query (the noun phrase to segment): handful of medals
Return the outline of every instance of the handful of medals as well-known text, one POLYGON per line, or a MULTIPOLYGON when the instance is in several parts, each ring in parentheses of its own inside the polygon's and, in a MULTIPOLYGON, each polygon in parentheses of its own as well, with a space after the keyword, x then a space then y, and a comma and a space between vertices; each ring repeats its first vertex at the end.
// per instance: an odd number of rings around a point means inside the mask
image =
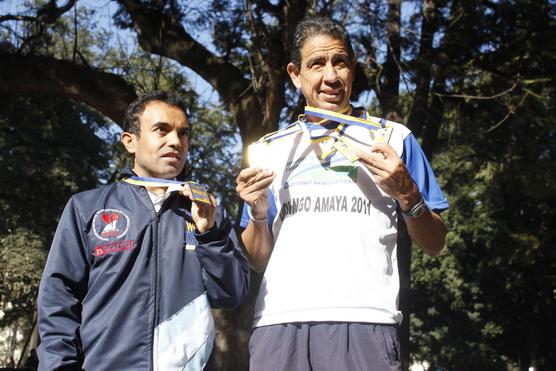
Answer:
MULTIPOLYGON (((358 149, 342 136, 344 129, 351 125, 364 127, 370 130, 374 143, 388 143, 392 133, 392 128, 385 119, 373 117, 366 119, 355 117, 342 113, 306 106, 303 115, 300 115, 299 123, 302 129, 306 132, 313 142, 317 142, 332 139, 332 149, 326 152, 321 155, 321 160, 327 160, 333 156, 336 151, 340 153, 351 162, 357 161, 360 157, 357 155, 358 149), (317 131, 323 123, 332 121, 339 123, 335 133, 322 135, 313 135, 312 131, 317 131), (321 118, 320 122, 310 125, 302 119, 305 116, 309 116, 321 118)), ((264 145, 275 139, 281 137, 281 135, 275 136, 273 132, 272 132, 249 146, 249 163, 253 166, 257 165, 265 155, 264 153, 266 149, 264 145)))
MULTIPOLYGON (((374 143, 388 143, 392 132, 392 127, 389 126, 386 120, 374 117, 368 119, 364 119, 337 112, 306 106, 304 115, 308 115, 323 119, 319 124, 328 121, 341 123, 336 130, 339 135, 328 135, 325 137, 334 139, 332 145, 334 148, 332 154, 336 151, 340 152, 343 156, 351 162, 358 160, 357 149, 341 135, 347 126, 359 126, 369 129, 372 133, 374 143)), ((323 154, 324 158, 328 154, 323 154)))

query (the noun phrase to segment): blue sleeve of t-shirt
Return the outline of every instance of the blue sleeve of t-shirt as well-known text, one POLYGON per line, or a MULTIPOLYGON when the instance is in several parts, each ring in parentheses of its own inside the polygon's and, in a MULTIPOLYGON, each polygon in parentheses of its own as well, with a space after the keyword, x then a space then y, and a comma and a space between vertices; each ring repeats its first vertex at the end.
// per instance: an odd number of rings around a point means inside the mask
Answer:
POLYGON ((404 140, 404 147, 402 155, 402 159, 408 169, 411 176, 417 185, 428 207, 438 213, 439 213, 450 207, 447 201, 437 182, 432 169, 423 151, 411 132, 404 140))
MULTIPOLYGON (((269 226, 269 229, 272 233, 272 224, 277 213, 277 208, 274 200, 274 196, 272 191, 268 190, 268 195, 269 209, 267 213, 267 222, 269 226)), ((248 211, 249 206, 244 202, 243 209, 240 224, 241 227, 246 228, 249 222, 249 218, 248 211)))

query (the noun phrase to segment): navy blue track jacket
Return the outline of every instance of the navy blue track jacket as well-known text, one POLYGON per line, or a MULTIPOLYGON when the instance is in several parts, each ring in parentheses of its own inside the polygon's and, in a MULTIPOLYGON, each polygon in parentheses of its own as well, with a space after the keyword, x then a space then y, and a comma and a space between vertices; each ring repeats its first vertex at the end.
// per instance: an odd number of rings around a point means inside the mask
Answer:
POLYGON ((210 306, 232 309, 239 305, 247 294, 249 282, 249 266, 238 245, 237 238, 224 209, 218 206, 215 226, 203 235, 197 232, 190 213, 191 201, 173 192, 157 214, 144 187, 119 182, 74 195, 66 205, 55 235, 41 282, 38 301, 39 330, 41 341, 38 351, 40 370, 73 369, 96 370, 197 370, 203 368, 212 349, 214 326, 210 306))

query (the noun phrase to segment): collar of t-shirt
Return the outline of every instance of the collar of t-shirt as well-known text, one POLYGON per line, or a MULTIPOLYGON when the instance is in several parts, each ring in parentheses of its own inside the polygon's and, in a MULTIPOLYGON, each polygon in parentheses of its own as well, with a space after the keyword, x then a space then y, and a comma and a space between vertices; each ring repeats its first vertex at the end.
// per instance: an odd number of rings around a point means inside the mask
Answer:
POLYGON ((159 212, 163 203, 171 194, 174 190, 170 190, 168 187, 166 191, 163 195, 158 195, 154 193, 147 190, 147 192, 151 201, 152 202, 156 212, 159 212))

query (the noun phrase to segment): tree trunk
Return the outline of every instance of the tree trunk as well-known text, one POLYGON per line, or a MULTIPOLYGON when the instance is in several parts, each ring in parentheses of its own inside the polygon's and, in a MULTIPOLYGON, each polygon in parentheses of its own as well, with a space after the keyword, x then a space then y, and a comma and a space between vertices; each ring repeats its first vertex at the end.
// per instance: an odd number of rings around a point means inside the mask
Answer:
POLYGON ((431 74, 431 70, 434 59, 433 38, 437 28, 437 21, 433 0, 423 0, 423 13, 421 29, 421 36, 418 56, 415 63, 416 74, 414 81, 416 86, 411 111, 407 123, 408 128, 413 132, 415 136, 420 136, 423 128, 429 118, 428 107, 428 100, 430 92, 431 74))
POLYGON ((380 80, 379 99, 383 114, 386 115, 392 113, 399 113, 398 101, 399 95, 399 88, 401 68, 400 61, 400 54, 401 50, 400 46, 401 6, 401 0, 390 0, 389 5, 388 22, 386 27, 387 31, 387 57, 383 67, 383 76, 380 80))

